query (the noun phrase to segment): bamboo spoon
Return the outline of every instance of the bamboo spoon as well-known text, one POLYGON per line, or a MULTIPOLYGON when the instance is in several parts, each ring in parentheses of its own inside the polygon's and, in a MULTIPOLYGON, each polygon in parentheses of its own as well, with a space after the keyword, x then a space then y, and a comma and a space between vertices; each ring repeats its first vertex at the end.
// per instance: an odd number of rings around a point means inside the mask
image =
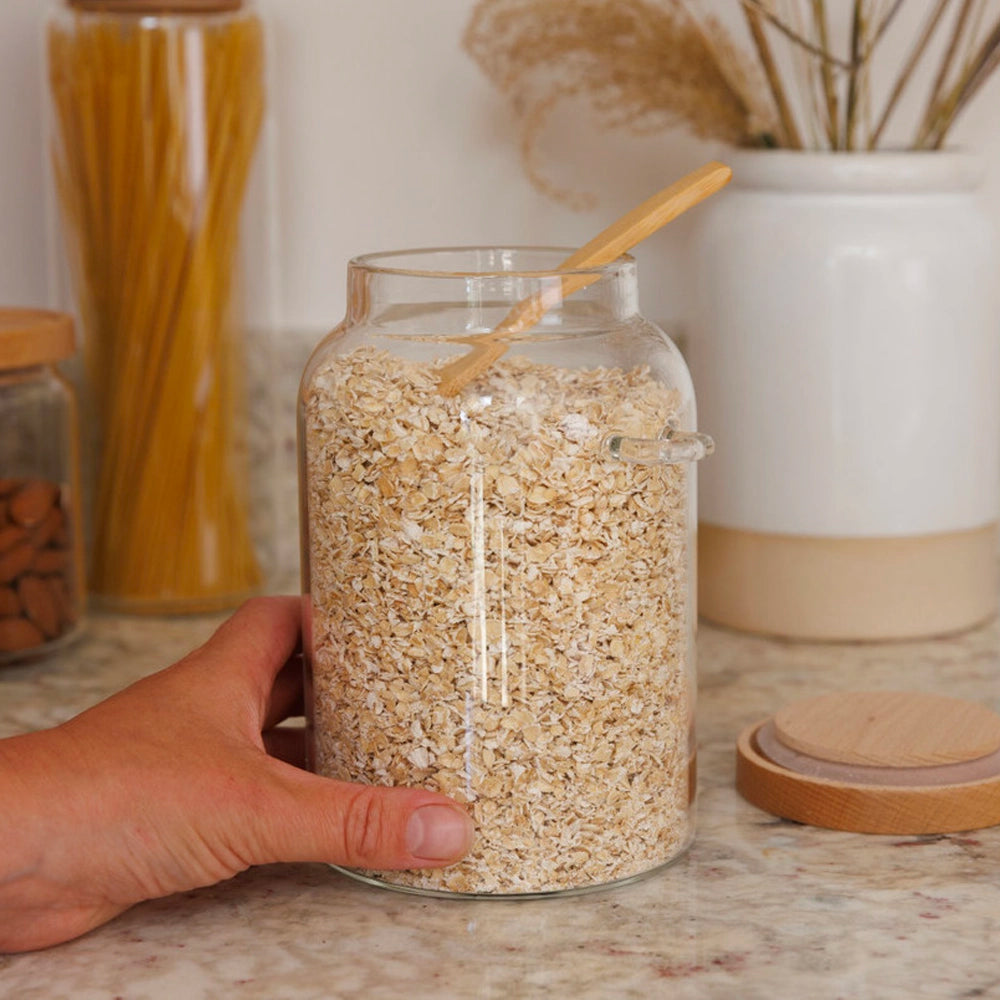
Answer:
MULTIPOLYGON (((626 213, 560 264, 558 270, 570 272, 597 267, 612 262, 664 225, 724 187, 733 175, 729 167, 713 161, 686 175, 626 213)), ((561 287, 549 287, 516 304, 495 329, 487 333, 461 338, 459 342, 471 345, 473 350, 444 366, 439 373, 438 390, 443 396, 452 397, 488 369, 506 351, 513 336, 532 327, 552 305, 597 280, 598 275, 588 272, 567 274, 561 281, 561 287)))

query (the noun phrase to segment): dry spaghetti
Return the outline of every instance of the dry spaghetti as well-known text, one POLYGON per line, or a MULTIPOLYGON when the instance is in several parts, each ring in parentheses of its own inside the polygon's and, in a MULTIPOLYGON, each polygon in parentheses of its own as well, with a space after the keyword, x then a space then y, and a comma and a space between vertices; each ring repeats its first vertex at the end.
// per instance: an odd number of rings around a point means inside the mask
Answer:
POLYGON ((101 442, 95 470, 90 589, 107 603, 132 610, 196 611, 229 605, 260 585, 250 530, 244 433, 240 322, 234 291, 241 210, 264 112, 263 35, 260 20, 241 4, 175 0, 139 7, 71 0, 69 14, 49 29, 50 85, 56 117, 54 164, 79 309, 84 326, 88 376, 101 442))

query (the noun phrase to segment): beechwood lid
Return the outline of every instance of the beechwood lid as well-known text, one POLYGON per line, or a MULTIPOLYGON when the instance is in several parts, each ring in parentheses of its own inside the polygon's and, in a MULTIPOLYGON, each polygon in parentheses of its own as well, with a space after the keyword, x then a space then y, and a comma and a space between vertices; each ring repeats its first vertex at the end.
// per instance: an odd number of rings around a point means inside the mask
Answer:
POLYGON ((75 349, 74 323, 71 317, 65 314, 46 310, 27 308, 0 308, 0 369, 12 369, 56 362, 72 355, 75 349))
POLYGON ((792 704, 744 730, 737 742, 737 789, 749 802, 775 815, 811 825, 858 832, 903 835, 937 834, 977 829, 1000 824, 1000 716, 980 704, 920 691, 833 692, 792 704))
POLYGON ((160 14, 211 14, 233 12, 242 9, 244 0, 67 0, 70 7, 84 12, 107 13, 160 14))

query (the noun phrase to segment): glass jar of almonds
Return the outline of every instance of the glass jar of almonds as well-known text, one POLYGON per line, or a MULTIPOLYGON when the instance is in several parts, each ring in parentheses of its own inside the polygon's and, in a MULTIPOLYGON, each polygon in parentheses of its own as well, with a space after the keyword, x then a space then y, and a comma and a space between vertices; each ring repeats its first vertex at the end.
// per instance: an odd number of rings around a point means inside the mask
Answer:
POLYGON ((77 406, 72 387, 54 366, 74 353, 74 326, 67 315, 31 309, 0 309, 0 664, 33 658, 63 645, 80 633, 84 597, 79 507, 77 406))
POLYGON ((629 256, 594 269, 560 271, 567 250, 471 248, 395 252, 361 257, 349 263, 347 319, 317 347, 303 375, 299 406, 310 767, 324 775, 357 782, 428 787, 465 802, 478 828, 471 855, 442 870, 350 872, 358 878, 412 892, 440 895, 523 896, 582 891, 645 876, 681 856, 694 835, 694 463, 711 450, 711 440, 695 431, 695 399, 685 363, 670 339, 638 313, 635 263, 629 256))

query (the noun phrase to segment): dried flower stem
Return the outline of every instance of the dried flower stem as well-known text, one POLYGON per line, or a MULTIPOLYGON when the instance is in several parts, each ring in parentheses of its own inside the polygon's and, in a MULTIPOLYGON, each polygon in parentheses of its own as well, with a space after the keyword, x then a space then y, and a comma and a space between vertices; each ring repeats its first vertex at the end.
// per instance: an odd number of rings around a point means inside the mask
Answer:
POLYGON ((917 148, 926 148, 942 111, 944 87, 952 67, 958 47, 975 0, 964 0, 958 14, 943 58, 931 89, 925 114, 917 135, 916 144, 917 148))
POLYGON ((948 132, 956 117, 1000 63, 1000 22, 998 22, 989 34, 975 55, 968 62, 959 80, 948 96, 944 100, 929 143, 929 148, 940 149, 943 145, 948 132))
POLYGON ((855 0, 852 20, 850 69, 848 73, 848 90, 846 104, 846 118, 844 132, 844 148, 849 151, 857 150, 857 137, 859 105, 869 100, 869 81, 872 58, 876 48, 901 8, 903 0, 895 0, 882 17, 873 21, 870 16, 872 8, 863 0, 855 0), (875 24, 874 30, 869 27, 871 23, 875 24))
MULTIPOLYGON (((803 96, 806 105, 803 115, 803 127, 809 134, 805 140, 807 148, 814 149, 824 148, 829 142, 828 127, 822 73, 823 61, 815 58, 807 51, 798 46, 792 46, 792 54, 796 88, 803 96)), ((788 17, 795 31, 804 36, 807 31, 802 4, 793 3, 788 6, 788 17)))
POLYGON ((790 106, 788 102, 778 69, 765 33, 761 13, 752 3, 743 2, 743 11, 763 69, 768 82, 781 125, 785 145, 793 149, 803 149, 801 138, 790 106))
POLYGON ((850 46, 851 64, 848 74, 844 130, 844 148, 849 151, 854 151, 857 123, 857 114, 859 94, 859 78, 862 67, 861 57, 866 23, 863 0, 855 0, 853 9, 850 46))
POLYGON ((893 0, 892 5, 884 16, 878 21, 877 26, 866 43, 860 58, 864 63, 870 63, 875 49, 903 6, 905 0, 893 0))
POLYGON ((796 45, 804 49, 822 61, 840 69, 848 69, 850 64, 836 56, 829 48, 814 43, 802 34, 796 31, 781 18, 759 0, 739 0, 744 9, 752 11, 782 34, 796 45))
POLYGON ((942 16, 953 0, 938 0, 937 5, 928 18, 919 38, 913 47, 901 72, 897 78, 880 117, 868 140, 868 150, 876 149, 904 90, 911 79, 916 68, 926 51, 928 44, 935 33, 942 16))
MULTIPOLYGON (((821 62, 821 70, 826 107, 826 132, 831 150, 839 147, 839 106, 833 64, 824 58, 821 62)), ((822 51, 828 51, 830 46, 828 25, 825 0, 812 0, 813 20, 822 51)))

